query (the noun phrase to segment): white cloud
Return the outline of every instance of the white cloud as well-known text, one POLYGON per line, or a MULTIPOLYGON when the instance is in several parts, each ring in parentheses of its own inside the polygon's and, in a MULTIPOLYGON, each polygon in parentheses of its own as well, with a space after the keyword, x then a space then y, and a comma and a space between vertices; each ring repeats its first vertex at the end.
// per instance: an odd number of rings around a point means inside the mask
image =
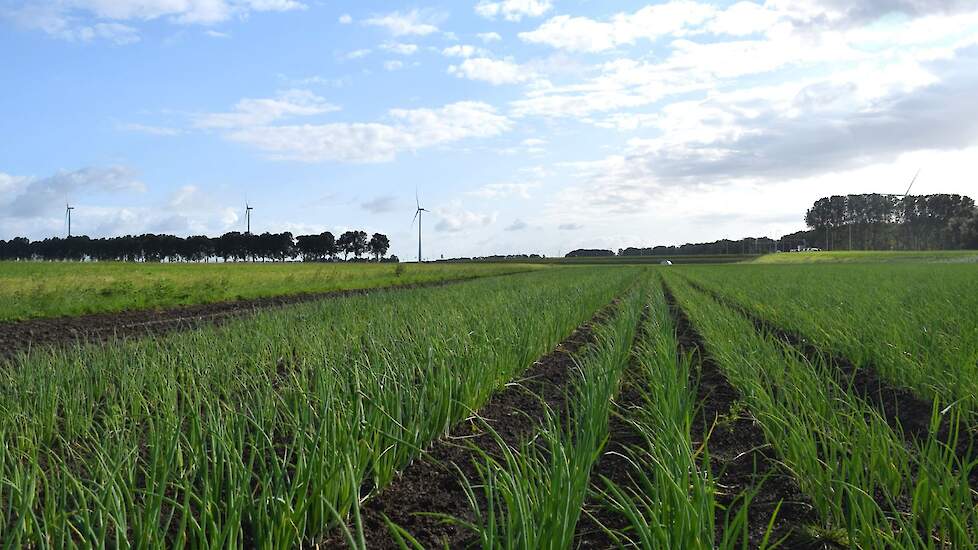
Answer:
POLYGON ((417 35, 422 37, 439 31, 437 23, 442 19, 442 16, 414 9, 405 13, 397 11, 386 14, 374 16, 363 21, 366 25, 377 26, 387 29, 393 36, 417 35))
POLYGON ((222 39, 231 37, 230 33, 217 31, 210 29, 204 31, 204 35, 214 38, 218 38, 222 39))
POLYGON ((449 57, 470 58, 477 54, 485 54, 484 50, 471 45, 454 45, 444 48, 442 51, 442 55, 449 57))
POLYGON ((401 55, 409 56, 414 54, 418 51, 418 47, 416 44, 402 43, 388 43, 381 44, 380 48, 385 51, 401 55))
POLYGON ((25 27, 40 30, 52 36, 71 41, 107 40, 121 45, 139 41, 139 29, 121 22, 142 22, 162 19, 179 24, 216 24, 236 17, 244 19, 254 12, 287 11, 305 9, 306 5, 294 0, 73 0, 69 2, 28 3, 8 11, 6 15, 25 27))
POLYGON ((118 165, 105 167, 90 167, 72 171, 59 171, 53 175, 41 178, 27 177, 17 177, 0 174, 0 190, 3 190, 3 202, 0 202, 0 213, 14 218, 28 218, 40 216, 54 212, 63 212, 64 203, 82 192, 89 194, 102 193, 143 192, 147 188, 137 177, 135 171, 125 166, 118 165))
POLYGON ((468 194, 485 199, 503 199, 512 198, 527 199, 531 198, 530 190, 540 184, 534 182, 516 183, 504 182, 502 183, 494 183, 485 185, 468 194))
POLYGON ((117 125, 117 129, 128 132, 141 133, 149 135, 169 137, 181 135, 183 133, 180 129, 168 127, 148 125, 136 123, 126 123, 117 125))
POLYGON ((501 41, 502 39, 501 35, 496 32, 488 32, 484 33, 478 33, 477 36, 482 42, 487 44, 494 42, 501 41))
POLYGON ((465 59, 458 65, 449 65, 448 72, 462 78, 484 81, 494 85, 522 83, 536 78, 535 74, 530 70, 508 59, 499 60, 481 57, 465 59))
POLYGON ((394 211, 397 206, 397 201, 395 197, 388 195, 382 195, 366 201, 360 204, 361 208, 373 214, 380 214, 394 211))
POLYGON ((365 57, 373 51, 369 49, 358 49, 346 53, 343 57, 348 60, 352 60, 359 59, 365 57))
POLYGON ((229 139, 253 146, 269 154, 272 158, 308 162, 336 161, 347 162, 385 162, 393 160, 399 153, 443 145, 469 138, 494 136, 509 130, 511 122, 488 104, 477 102, 458 102, 436 109, 394 109, 387 113, 392 122, 345 123, 266 126, 261 125, 236 129, 226 134, 229 139))
POLYGON ((503 230, 508 231, 521 231, 526 229, 530 226, 526 222, 520 219, 516 219, 508 226, 503 230))
POLYGON ((551 18, 534 30, 520 33, 519 37, 526 42, 544 44, 557 48, 581 52, 602 52, 623 45, 633 44, 640 39, 653 40, 663 36, 680 35, 708 20, 715 12, 715 8, 705 4, 687 0, 673 0, 668 3, 646 6, 633 13, 619 13, 604 21, 583 17, 561 15, 551 18))
POLYGON ((435 209, 434 214, 440 219, 435 226, 435 230, 440 232, 455 233, 463 232, 480 227, 485 227, 494 224, 498 216, 495 212, 490 214, 475 212, 465 209, 459 201, 454 201, 447 206, 440 207, 435 209))
POLYGON ((343 14, 338 18, 338 22, 341 24, 347 25, 352 23, 353 19, 351 15, 347 14, 343 14))
POLYGON ((404 67, 404 63, 399 60, 389 60, 385 61, 383 65, 385 70, 390 71, 396 71, 401 69, 404 67))
POLYGON ((324 99, 307 90, 290 90, 280 93, 276 98, 252 99, 248 98, 240 100, 235 106, 232 112, 222 113, 210 113, 199 115, 195 118, 195 126, 199 128, 232 128, 265 125, 289 117, 307 116, 327 113, 336 111, 340 108, 329 103, 324 99))
POLYGON ((521 21, 523 17, 539 17, 551 10, 553 6, 551 0, 505 0, 497 1, 481 0, 475 7, 476 14, 489 19, 494 19, 497 17, 502 17, 506 20, 516 22, 521 21))

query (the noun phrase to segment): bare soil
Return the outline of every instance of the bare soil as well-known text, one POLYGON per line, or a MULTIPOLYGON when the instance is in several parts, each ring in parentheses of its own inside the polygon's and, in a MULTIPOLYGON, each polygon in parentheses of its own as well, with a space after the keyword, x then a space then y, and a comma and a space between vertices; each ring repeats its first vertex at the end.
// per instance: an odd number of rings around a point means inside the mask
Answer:
MULTIPOLYGON (((361 509, 361 519, 367 547, 373 549, 393 549, 399 547, 386 526, 385 517, 408 532, 425 548, 462 548, 474 546, 478 541, 474 532, 429 514, 440 514, 471 522, 477 521, 465 492, 461 475, 475 483, 480 479, 476 464, 480 459, 473 445, 490 454, 499 446, 492 433, 484 429, 483 422, 491 426, 506 445, 516 446, 534 435, 543 421, 547 408, 566 416, 568 391, 575 376, 575 354, 595 342, 594 326, 604 322, 617 304, 616 299, 574 332, 551 352, 532 364, 520 379, 497 392, 478 413, 455 426, 449 435, 438 440, 421 456, 405 468, 394 482, 366 502, 361 509)), ((336 530, 326 539, 309 544, 320 548, 343 548, 347 544, 336 530)), ((485 511, 486 501, 478 494, 479 506, 485 511)))

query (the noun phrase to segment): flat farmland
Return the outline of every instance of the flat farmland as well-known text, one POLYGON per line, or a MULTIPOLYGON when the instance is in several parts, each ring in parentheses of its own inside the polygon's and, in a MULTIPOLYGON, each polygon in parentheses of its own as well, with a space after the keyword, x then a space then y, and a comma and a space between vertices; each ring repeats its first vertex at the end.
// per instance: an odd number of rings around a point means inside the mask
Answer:
POLYGON ((37 346, 4 360, 0 370, 0 543, 16 547, 281 548, 973 548, 978 546, 975 373, 978 368, 978 272, 972 264, 893 263, 848 265, 560 266, 439 286, 378 290, 256 310, 223 323, 59 347, 37 346))
POLYGON ((427 264, 419 265, 384 263, 190 263, 52 262, 0 262, 0 321, 99 313, 139 309, 161 308, 280 296, 424 284, 533 270, 542 267, 519 264, 427 264))

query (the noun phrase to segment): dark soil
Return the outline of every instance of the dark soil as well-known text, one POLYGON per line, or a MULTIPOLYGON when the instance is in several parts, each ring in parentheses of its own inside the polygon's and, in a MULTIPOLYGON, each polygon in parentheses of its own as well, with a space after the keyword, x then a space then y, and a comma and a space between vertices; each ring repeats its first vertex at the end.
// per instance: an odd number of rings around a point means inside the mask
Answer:
POLYGON ((162 309, 129 311, 0 322, 0 362, 11 359, 21 352, 25 352, 38 347, 70 346, 82 342, 103 342, 111 339, 160 334, 207 324, 215 325, 262 310, 327 299, 367 294, 374 292, 449 285, 472 280, 472 278, 388 287, 299 294, 213 303, 162 309))
POLYGON ((762 541, 776 507, 780 504, 769 541, 783 540, 782 548, 832 548, 825 543, 813 539, 805 533, 805 527, 818 525, 819 519, 807 496, 803 494, 790 473, 781 466, 774 450, 766 441, 763 430, 743 404, 740 394, 730 383, 714 360, 706 353, 703 339, 693 326, 667 286, 666 296, 676 329, 681 353, 694 357, 690 381, 696 388, 699 410, 693 421, 691 436, 694 449, 700 447, 705 439, 716 489, 715 537, 722 542, 727 515, 734 516, 740 506, 739 496, 752 491, 756 492, 750 503, 747 515, 749 547, 756 548, 762 541))
MULTIPOLYGON (((771 334, 798 350, 814 365, 825 364, 833 370, 838 383, 878 410, 890 426, 910 443, 922 442, 928 438, 933 410, 931 403, 920 398, 907 389, 896 386, 883 379, 873 365, 858 367, 844 355, 825 351, 817 347, 801 334, 786 330, 760 317, 747 308, 724 296, 693 281, 687 281, 696 289, 707 294, 723 305, 736 311, 748 318, 759 332, 771 334)), ((977 447, 974 433, 962 426, 954 445, 958 455, 965 464, 969 461, 977 447)), ((949 418, 943 418, 937 436, 940 441, 947 442, 953 437, 949 418)), ((972 485, 978 480, 978 469, 971 471, 972 485)))
MULTIPOLYGON (((491 426, 506 445, 516 446, 535 434, 545 416, 546 405, 557 414, 566 414, 567 392, 574 377, 574 354, 595 341, 594 324, 603 323, 618 300, 602 310, 590 321, 577 329, 553 351, 533 364, 518 382, 509 384, 491 397, 488 403, 474 416, 455 426, 448 436, 437 441, 423 455, 407 466, 391 484, 366 502, 360 511, 367 547, 373 549, 400 548, 392 537, 384 520, 385 516, 408 532, 425 548, 465 548, 478 544, 476 533, 426 513, 442 514, 471 522, 476 519, 465 493, 459 471, 470 481, 478 483, 480 478, 474 462, 480 460, 472 444, 491 454, 499 447, 494 437, 484 429, 482 421, 491 426)), ((323 548, 347 547, 339 533, 335 532, 329 538, 312 545, 323 548)), ((486 502, 478 495, 480 509, 485 510, 486 502)))

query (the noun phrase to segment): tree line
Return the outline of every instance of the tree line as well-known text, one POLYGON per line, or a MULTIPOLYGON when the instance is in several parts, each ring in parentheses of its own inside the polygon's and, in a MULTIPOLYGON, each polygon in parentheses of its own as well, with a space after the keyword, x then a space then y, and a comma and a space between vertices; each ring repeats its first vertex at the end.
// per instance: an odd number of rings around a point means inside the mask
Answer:
MULTIPOLYGON (((803 248, 819 248, 825 250, 915 250, 978 249, 978 210, 974 200, 969 197, 955 194, 939 194, 916 196, 905 196, 873 194, 822 197, 807 210, 804 220, 809 229, 785 235, 776 240, 768 237, 746 238, 735 240, 724 239, 705 243, 689 243, 678 246, 630 247, 617 250, 617 256, 719 255, 724 254, 759 254, 803 248)), ((569 252, 566 257, 616 256, 615 251, 598 249, 580 249, 569 252)))
POLYGON ((821 248, 835 250, 925 250, 958 249, 978 246, 978 213, 974 200, 969 197, 955 194, 939 194, 916 196, 902 196, 875 194, 833 196, 820 199, 806 212, 805 221, 810 229, 806 238, 821 248))
POLYGON ((198 236, 182 237, 165 234, 146 234, 92 239, 87 236, 56 237, 35 241, 22 237, 14 238, 8 241, 0 240, 0 260, 68 260, 158 262, 207 262, 218 258, 224 261, 282 261, 300 258, 304 261, 335 261, 342 256, 343 261, 358 260, 367 255, 377 261, 398 261, 395 255, 385 259, 390 246, 388 236, 375 232, 370 238, 365 231, 345 231, 337 238, 330 232, 294 237, 291 232, 254 234, 237 232, 228 232, 218 237, 198 236))

